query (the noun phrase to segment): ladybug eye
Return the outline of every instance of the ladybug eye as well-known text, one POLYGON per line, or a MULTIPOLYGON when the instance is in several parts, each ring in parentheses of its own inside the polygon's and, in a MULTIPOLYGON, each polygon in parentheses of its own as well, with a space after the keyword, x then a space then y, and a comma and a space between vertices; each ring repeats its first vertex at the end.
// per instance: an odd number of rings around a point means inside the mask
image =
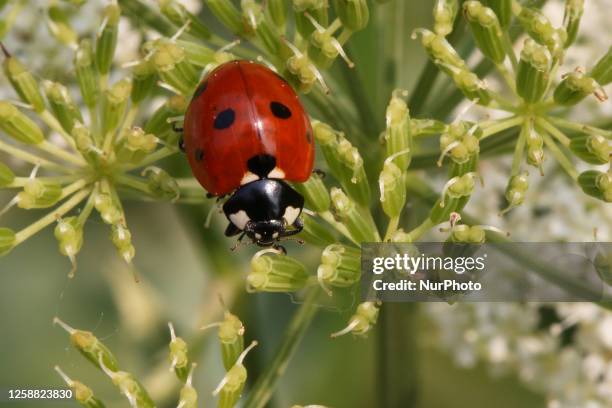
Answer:
POLYGON ((285 105, 279 102, 275 101, 274 101, 270 103, 270 109, 274 116, 281 119, 286 119, 290 118, 292 114, 289 108, 285 105))
POLYGON ((233 109, 229 108, 228 109, 221 111, 216 117, 214 121, 214 129, 224 129, 230 127, 233 123, 235 119, 235 113, 233 109))

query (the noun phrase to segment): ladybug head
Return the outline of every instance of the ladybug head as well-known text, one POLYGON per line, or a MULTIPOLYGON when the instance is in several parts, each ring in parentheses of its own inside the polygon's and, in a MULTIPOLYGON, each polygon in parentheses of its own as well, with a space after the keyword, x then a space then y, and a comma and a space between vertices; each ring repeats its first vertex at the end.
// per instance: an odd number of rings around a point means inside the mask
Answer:
POLYGON ((274 179, 260 179, 241 186, 223 206, 224 213, 230 222, 225 233, 228 237, 242 233, 248 237, 259 246, 273 246, 283 238, 299 233, 303 227, 299 218, 304 202, 303 197, 282 180, 274 179))

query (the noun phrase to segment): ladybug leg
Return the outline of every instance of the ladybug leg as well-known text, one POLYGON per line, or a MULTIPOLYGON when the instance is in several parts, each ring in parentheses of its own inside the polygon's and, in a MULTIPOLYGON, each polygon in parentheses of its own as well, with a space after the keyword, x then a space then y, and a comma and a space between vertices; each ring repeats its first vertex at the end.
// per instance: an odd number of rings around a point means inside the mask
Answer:
POLYGON ((174 132, 179 133, 183 133, 183 127, 178 126, 178 122, 174 121, 173 121, 171 125, 174 132))
POLYGON ((274 244, 273 243, 272 248, 281 252, 285 255, 287 254, 287 251, 284 246, 278 244, 274 244))
POLYGON ((178 143, 178 147, 184 154, 185 150, 185 147, 184 138, 181 136, 179 139, 178 143))
POLYGON ((209 198, 214 198, 215 196, 214 194, 210 193, 206 193, 206 198, 211 199, 209 198))
POLYGON ((323 179, 326 177, 326 173, 323 170, 316 168, 314 169, 313 169, 312 173, 317 175, 321 178, 323 179))
MULTIPOLYGON (((232 223, 230 222, 227 227, 225 231, 225 236, 229 237, 234 236, 240 234, 241 230, 232 223)), ((239 240, 243 239, 244 233, 239 237, 239 240)))

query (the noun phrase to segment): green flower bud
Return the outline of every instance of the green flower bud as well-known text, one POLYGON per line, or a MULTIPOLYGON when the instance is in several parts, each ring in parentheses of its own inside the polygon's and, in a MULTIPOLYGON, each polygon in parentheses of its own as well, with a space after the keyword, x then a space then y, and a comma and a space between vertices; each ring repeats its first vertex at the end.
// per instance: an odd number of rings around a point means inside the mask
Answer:
POLYGON ((482 3, 494 11, 499 21, 502 28, 506 30, 509 26, 513 16, 512 9, 512 0, 486 0, 482 3))
POLYGON ((132 82, 131 99, 134 104, 138 104, 144 100, 148 96, 155 86, 157 79, 155 67, 150 60, 141 60, 132 68, 133 78, 132 82))
POLYGON ((95 60, 96 66, 100 74, 104 75, 108 75, 112 64, 117 43, 118 33, 118 25, 121 12, 119 6, 115 3, 110 3, 104 8, 102 26, 98 33, 96 40, 95 53, 95 60))
POLYGON ((247 277, 247 290, 251 291, 280 292, 291 292, 296 291, 302 288, 306 285, 308 277, 304 265, 295 259, 286 255, 279 254, 273 249, 274 255, 263 256, 271 251, 269 250, 259 251, 251 260, 251 271, 247 277))
POLYGON ((155 135, 158 139, 163 140, 168 146, 177 146, 180 135, 172 129, 172 124, 167 120, 178 117, 184 114, 187 108, 187 100, 181 95, 174 95, 167 100, 164 104, 157 109, 146 123, 143 130, 147 133, 155 135))
POLYGON ((154 50, 152 60, 162 80, 169 85, 185 96, 190 96, 197 85, 199 80, 199 74, 195 67, 187 60, 185 52, 180 46, 170 41, 162 40, 157 40, 154 45, 154 50))
POLYGON ((604 136, 595 134, 587 135, 589 134, 584 134, 572 138, 570 144, 570 150, 583 160, 591 164, 605 164, 609 162, 612 152, 612 148, 609 141, 604 136))
POLYGON ((459 4, 458 0, 436 0, 433 11, 434 25, 434 29, 435 33, 442 36, 446 36, 452 32, 455 19, 459 8, 459 4))
POLYGON ((346 328, 331 335, 332 338, 338 337, 350 333, 357 335, 364 335, 371 330, 376 323, 379 311, 378 305, 374 302, 364 302, 359 304, 354 315, 349 319, 349 323, 346 328))
POLYGON ((541 168, 542 165, 545 158, 543 147, 544 143, 544 140, 541 134, 534 128, 531 126, 527 134, 526 144, 527 146, 527 157, 526 159, 527 163, 535 167, 541 168))
POLYGON ((525 197, 525 193, 527 192, 529 184, 528 181, 528 173, 524 172, 525 173, 520 173, 511 177, 506 188, 505 193, 505 197, 508 203, 508 207, 502 211, 502 214, 517 206, 521 205, 524 201, 525 197))
POLYGON ((53 321, 54 323, 59 325, 70 334, 70 340, 72 345, 87 359, 98 368, 103 369, 103 365, 107 370, 118 371, 118 363, 115 357, 105 344, 104 344, 90 332, 72 328, 56 316, 53 321))
POLYGON ((452 66, 460 68, 468 69, 467 65, 457 52, 444 37, 445 36, 438 35, 426 29, 418 29, 413 33, 413 38, 416 38, 416 34, 421 34, 421 40, 422 44, 432 61, 438 65, 442 70, 450 75, 451 73, 446 66, 452 66))
POLYGON ((267 7, 267 12, 271 20, 278 29, 283 33, 286 24, 287 14, 287 4, 286 0, 269 0, 266 5, 267 7))
POLYGON ((366 0, 334 0, 334 8, 344 27, 352 31, 358 31, 363 29, 366 27, 369 20, 369 9, 366 0))
POLYGON ((563 23, 565 30, 567 34, 567 38, 563 47, 567 48, 574 42, 577 36, 581 18, 584 11, 584 0, 566 0, 565 5, 565 10, 564 14, 563 23))
POLYGON ((370 189, 363 164, 363 160, 357 149, 339 132, 327 125, 318 121, 313 121, 313 131, 315 138, 318 142, 330 170, 333 175, 353 199, 363 206, 369 205, 370 197, 370 189))
POLYGON ((405 206, 406 200, 406 185, 403 173, 398 166, 391 161, 386 160, 379 177, 380 199, 383 210, 388 217, 398 217, 405 206))
POLYGON ((244 32, 242 17, 240 13, 230 0, 206 0, 206 4, 214 15, 224 26, 237 35, 242 35, 244 32))
POLYGON ((484 229, 480 226, 470 226, 463 224, 455 225, 452 229, 450 238, 451 242, 460 243, 464 243, 479 244, 484 243, 486 238, 484 229))
POLYGON ((612 202, 612 174, 593 170, 589 170, 580 174, 578 178, 578 182, 584 192, 589 195, 606 202, 612 202))
POLYGON ((317 270, 317 278, 322 287, 331 295, 330 287, 350 287, 357 283, 361 276, 361 253, 359 249, 345 246, 338 244, 332 244, 325 248, 321 256, 321 263, 317 270))
POLYGON ((126 396, 132 407, 145 408, 154 408, 155 405, 148 393, 141 383, 137 380, 133 374, 123 371, 117 371, 111 370, 106 366, 104 361, 100 360, 100 364, 102 369, 112 381, 114 385, 118 387, 121 393, 126 396))
POLYGON ((189 12, 182 4, 174 0, 159 0, 159 5, 161 13, 177 27, 180 28, 188 24, 186 31, 191 34, 202 39, 206 39, 210 38, 210 32, 207 27, 202 24, 198 17, 189 12))
POLYGON ((447 129, 447 125, 443 122, 437 120, 429 119, 414 119, 414 118, 410 120, 410 131, 412 135, 430 135, 444 133, 447 129))
POLYGON ((597 81, 602 87, 612 82, 612 47, 610 47, 607 52, 596 64, 593 68, 591 72, 591 77, 597 81))
POLYGON ((243 361, 249 351, 258 344, 255 340, 249 347, 244 350, 237 360, 234 366, 230 368, 225 376, 213 393, 213 395, 218 395, 219 397, 217 408, 233 408, 239 400, 247 378, 247 371, 243 364, 243 361))
POLYGON ((485 106, 489 104, 491 100, 491 95, 486 82, 482 80, 475 74, 466 69, 449 66, 446 69, 456 85, 469 100, 478 101, 478 104, 485 106))
POLYGON ((401 96, 406 91, 394 90, 390 101, 386 110, 386 129, 384 136, 387 157, 397 155, 393 160, 402 171, 406 170, 410 166, 412 144, 411 125, 411 121, 408 108, 406 102, 401 96))
POLYGON ((307 13, 322 26, 328 26, 328 0, 292 0, 296 27, 297 30, 303 38, 310 38, 315 29, 313 25, 306 16, 305 13, 307 13))
POLYGON ((73 266, 68 276, 72 279, 76 271, 76 262, 75 258, 81 249, 83 242, 83 227, 80 223, 78 217, 67 217, 59 220, 55 228, 54 233, 55 236, 58 241, 59 249, 61 254, 69 258, 73 266))
POLYGON ((97 78, 97 74, 94 63, 93 51, 91 42, 87 39, 81 40, 75 53, 74 64, 77 80, 85 105, 89 107, 90 109, 96 106, 100 92, 99 87, 99 82, 97 78))
POLYGON ((14 180, 15 176, 11 169, 7 166, 4 163, 0 162, 0 188, 6 187, 6 186, 11 184, 14 180))
POLYGON ((330 193, 333 211, 336 217, 344 224, 354 240, 357 242, 372 242, 379 241, 379 239, 376 227, 368 211, 361 211, 353 201, 340 189, 333 187, 330 193))
POLYGON ((116 248, 119 254, 124 260, 126 263, 130 264, 135 255, 135 249, 132 243, 132 235, 128 228, 118 222, 117 224, 112 225, 111 234, 111 240, 116 248))
POLYGON ((48 18, 47 23, 51 34, 55 36, 57 40, 61 43, 69 46, 76 45, 78 37, 77 33, 71 28, 69 20, 63 9, 55 5, 51 5, 48 10, 48 18))
POLYGON ((33 145, 41 143, 44 141, 44 136, 42 131, 35 122, 30 119, 23 113, 10 103, 5 101, 0 101, 0 129, 4 131, 7 135, 20 142, 33 145))
POLYGON ((522 98, 527 102, 532 103, 538 102, 543 96, 548 84, 550 72, 551 60, 550 54, 547 48, 538 44, 530 38, 525 41, 517 71, 517 91, 522 98))
POLYGON ((352 198, 359 204, 365 207, 369 205, 371 195, 369 183, 366 175, 362 158, 357 148, 352 145, 344 136, 343 134, 339 134, 338 140, 337 153, 339 160, 343 166, 339 180, 343 187, 352 198))
POLYGON ((12 86, 19 96, 22 101, 32 106, 35 112, 40 113, 45 109, 45 104, 42 96, 40 92, 38 83, 30 71, 19 61, 14 57, 10 55, 5 50, 5 58, 3 62, 3 68, 4 72, 12 86))
POLYGON ((310 244, 322 247, 329 245, 337 241, 336 237, 329 232, 329 228, 323 225, 312 216, 306 215, 303 218, 303 229, 298 236, 306 242, 310 244))
POLYGON ((290 83, 300 92, 307 93, 311 90, 315 83, 319 80, 323 85, 325 87, 321 74, 307 55, 300 53, 297 49, 295 49, 298 53, 288 58, 286 64, 286 69, 283 76, 287 78, 290 83))
POLYGON ((563 47, 567 36, 564 30, 560 29, 555 29, 547 17, 542 14, 539 10, 527 7, 522 7, 518 16, 518 20, 527 32, 534 40, 540 44, 547 46, 554 59, 559 59, 563 52, 563 47))
POLYGON ((79 122, 75 122, 70 135, 73 137, 77 149, 85 158, 90 164, 97 166, 102 161, 104 154, 95 144, 92 137, 90 129, 79 122))
POLYGON ((322 176, 317 173, 313 173, 309 179, 305 182, 292 184, 293 187, 304 197, 306 206, 310 210, 320 213, 325 212, 330 208, 330 200, 329 193, 322 179, 322 176))
POLYGON ((578 70, 577 70, 566 75, 562 81, 558 85, 554 91, 553 97, 556 103, 567 106, 575 105, 587 96, 592 93, 596 96, 598 100, 602 102, 607 100, 607 95, 601 86, 591 77, 578 70))
POLYGON ((94 198, 94 206, 99 213, 102 219, 106 224, 113 225, 118 223, 122 220, 123 216, 121 209, 119 206, 107 192, 98 191, 94 198))
POLYGON ((89 387, 82 383, 78 381, 70 379, 57 365, 53 368, 56 370, 73 392, 74 399, 81 405, 87 408, 104 408, 105 406, 100 400, 95 397, 93 391, 89 387))
POLYGON ((244 339, 245 327, 238 317, 226 311, 222 322, 207 326, 206 327, 217 325, 218 327, 218 336, 221 346, 221 351, 223 364, 226 370, 230 370, 236 363, 240 355, 244 350, 244 339))
POLYGON ((470 198, 474 188, 474 179, 477 175, 473 171, 459 176, 452 177, 446 184, 442 192, 442 196, 434 205, 430 213, 430 220, 436 224, 449 220, 452 213, 461 211, 470 198))
POLYGON ((15 247, 16 243, 16 236, 14 231, 8 228, 0 227, 0 256, 3 256, 7 254, 15 247))
POLYGON ((24 209, 45 208, 53 206, 59 201, 62 195, 62 186, 58 183, 38 180, 34 178, 29 180, 25 185, 23 191, 17 194, 17 207, 24 209))
POLYGON ((349 67, 354 67, 354 64, 349 59, 338 40, 334 37, 331 29, 326 29, 318 24, 318 22, 308 14, 307 18, 309 18, 316 29, 311 35, 308 48, 308 55, 321 69, 329 68, 339 55, 346 61, 349 67))
POLYGON ((120 137, 115 143, 115 150, 117 158, 120 162, 125 163, 137 164, 143 160, 147 155, 154 151, 157 145, 157 139, 154 135, 145 133, 143 129, 136 127, 130 129, 126 129, 120 137))
POLYGON ((482 134, 482 130, 478 127, 468 122, 461 121, 450 124, 440 138, 440 145, 441 155, 437 165, 441 166, 443 158, 447 155, 457 164, 462 164, 467 163, 478 155, 480 150, 478 137, 482 134))
POLYGON ((473 33, 477 45, 484 55, 498 65, 503 62, 505 58, 505 48, 503 44, 503 32, 499 21, 494 11, 491 9, 482 5, 479 1, 468 1, 463 4, 464 12, 473 33))
POLYGON ((75 122, 84 122, 80 110, 72 99, 66 87, 59 83, 50 81, 43 81, 42 85, 46 96, 52 111, 64 130, 69 133, 71 132, 75 122))
POLYGON ((198 408, 198 395, 195 389, 192 384, 193 376, 193 372, 195 368, 196 364, 192 363, 191 369, 189 371, 188 375, 184 384, 180 391, 179 396, 179 401, 178 408, 198 408))
POLYGON ((127 79, 122 79, 104 92, 102 100, 102 121, 104 134, 115 131, 120 124, 125 114, 127 103, 129 99, 132 87, 131 82, 127 79))
POLYGON ((187 344, 181 337, 177 337, 172 323, 168 323, 171 336, 171 340, 169 344, 169 358, 171 362, 171 368, 179 379, 180 380, 185 383, 187 381, 190 371, 189 365, 188 350, 187 344))
POLYGON ((147 177, 147 183, 150 193, 157 198, 175 201, 180 197, 180 190, 178 184, 175 179, 168 174, 165 170, 157 167, 147 167, 142 173, 143 176, 147 177))

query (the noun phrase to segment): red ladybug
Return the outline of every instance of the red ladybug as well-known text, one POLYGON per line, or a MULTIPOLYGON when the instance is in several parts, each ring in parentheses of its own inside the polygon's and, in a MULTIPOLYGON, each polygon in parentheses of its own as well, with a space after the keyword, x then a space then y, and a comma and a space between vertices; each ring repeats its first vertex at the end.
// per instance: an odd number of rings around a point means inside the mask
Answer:
POLYGON ((225 232, 226 236, 245 234, 260 246, 272 246, 282 238, 299 233, 303 225, 299 218, 305 199, 285 181, 303 182, 308 179, 312 171, 314 159, 314 143, 310 121, 296 93, 284 79, 265 66, 249 61, 232 61, 219 66, 206 77, 196 89, 185 116, 183 146, 193 173, 202 186, 213 196, 233 195, 223 204, 223 210, 230 223, 225 232))

